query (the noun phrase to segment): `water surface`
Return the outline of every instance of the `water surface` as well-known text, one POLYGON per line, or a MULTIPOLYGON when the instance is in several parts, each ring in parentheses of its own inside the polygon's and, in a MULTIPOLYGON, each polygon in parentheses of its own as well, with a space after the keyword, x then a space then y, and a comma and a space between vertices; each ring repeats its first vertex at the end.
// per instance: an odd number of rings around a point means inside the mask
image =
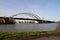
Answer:
POLYGON ((10 24, 0 25, 0 31, 47 31, 56 30, 58 24, 56 23, 47 23, 39 24, 35 24, 31 23, 33 24, 29 23, 19 23, 15 24, 10 24))

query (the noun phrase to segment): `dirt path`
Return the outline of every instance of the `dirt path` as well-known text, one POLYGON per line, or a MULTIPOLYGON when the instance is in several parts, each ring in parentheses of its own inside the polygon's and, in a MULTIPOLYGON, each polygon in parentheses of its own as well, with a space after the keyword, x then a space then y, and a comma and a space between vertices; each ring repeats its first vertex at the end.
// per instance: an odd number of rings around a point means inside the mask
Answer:
POLYGON ((43 36, 37 36, 25 37, 15 37, 4 39, 2 40, 60 40, 60 34, 56 34, 58 35, 51 35, 45 36, 47 35, 43 36))

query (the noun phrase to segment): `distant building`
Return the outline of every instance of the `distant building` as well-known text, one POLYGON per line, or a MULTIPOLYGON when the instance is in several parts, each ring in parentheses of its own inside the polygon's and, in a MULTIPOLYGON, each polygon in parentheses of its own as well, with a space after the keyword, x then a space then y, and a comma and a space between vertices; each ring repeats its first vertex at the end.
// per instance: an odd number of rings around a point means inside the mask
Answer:
POLYGON ((4 17, 0 17, 0 24, 14 24, 15 22, 15 20, 14 19, 9 17, 10 18, 4 17))

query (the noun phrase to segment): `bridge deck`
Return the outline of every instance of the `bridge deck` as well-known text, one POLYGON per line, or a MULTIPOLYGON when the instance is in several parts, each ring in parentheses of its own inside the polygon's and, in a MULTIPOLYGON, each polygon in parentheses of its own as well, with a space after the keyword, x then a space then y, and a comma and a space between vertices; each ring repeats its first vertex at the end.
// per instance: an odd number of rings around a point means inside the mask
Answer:
MULTIPOLYGON (((15 20, 32 20, 39 21, 39 23, 56 23, 53 21, 43 20, 35 19, 23 18, 12 18, 15 20)), ((1 18, 6 18, 7 19, 11 17, 0 17, 1 18)))

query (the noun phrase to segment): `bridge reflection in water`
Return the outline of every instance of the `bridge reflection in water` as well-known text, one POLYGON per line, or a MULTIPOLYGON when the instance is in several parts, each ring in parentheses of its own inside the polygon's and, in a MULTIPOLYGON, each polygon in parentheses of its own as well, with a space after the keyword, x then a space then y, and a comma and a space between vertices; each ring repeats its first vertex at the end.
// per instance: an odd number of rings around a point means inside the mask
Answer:
POLYGON ((21 13, 17 14, 16 14, 9 17, 0 17, 0 24, 14 24, 15 22, 15 20, 26 20, 35 21, 35 23, 39 23, 37 24, 42 23, 56 23, 53 21, 43 20, 38 16, 34 14, 28 13, 21 13), (13 17, 19 15, 20 14, 20 16, 22 14, 27 15, 33 18, 34 19, 28 18, 19 18, 13 17))

